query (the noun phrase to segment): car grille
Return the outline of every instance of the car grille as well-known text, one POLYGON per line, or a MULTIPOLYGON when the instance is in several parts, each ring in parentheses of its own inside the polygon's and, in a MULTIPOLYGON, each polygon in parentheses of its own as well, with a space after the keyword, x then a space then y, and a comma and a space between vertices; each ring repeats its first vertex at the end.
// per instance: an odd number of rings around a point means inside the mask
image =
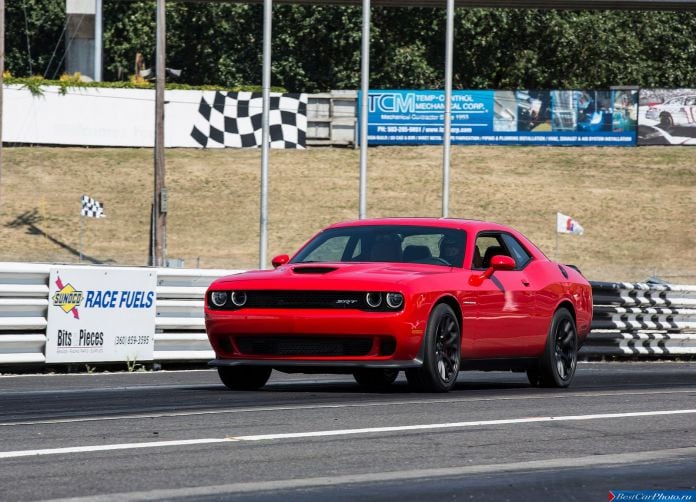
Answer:
POLYGON ((365 293, 357 292, 325 291, 247 291, 248 298, 246 308, 311 308, 322 309, 365 308, 365 293))
POLYGON ((249 355, 307 356, 363 356, 368 354, 372 347, 373 337, 341 337, 319 336, 306 337, 274 336, 236 336, 235 342, 238 349, 242 354, 249 355))

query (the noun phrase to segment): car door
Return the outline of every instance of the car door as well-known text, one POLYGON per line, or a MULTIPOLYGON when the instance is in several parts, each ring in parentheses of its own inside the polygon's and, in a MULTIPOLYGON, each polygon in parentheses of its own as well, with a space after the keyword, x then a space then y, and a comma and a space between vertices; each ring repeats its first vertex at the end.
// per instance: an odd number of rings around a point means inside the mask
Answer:
POLYGON ((688 124, 692 124, 696 123, 696 96, 687 96, 685 99, 684 111, 686 115, 686 119, 688 124))
POLYGON ((515 260, 516 268, 512 270, 496 270, 490 278, 480 281, 472 281, 470 292, 471 298, 475 304, 475 318, 468 324, 472 331, 473 347, 471 356, 478 358, 505 357, 525 357, 533 354, 538 328, 534 286, 525 271, 533 256, 511 235, 504 232, 483 232, 476 237, 472 271, 476 275, 480 275, 489 267, 492 257, 499 255, 510 256, 515 260))

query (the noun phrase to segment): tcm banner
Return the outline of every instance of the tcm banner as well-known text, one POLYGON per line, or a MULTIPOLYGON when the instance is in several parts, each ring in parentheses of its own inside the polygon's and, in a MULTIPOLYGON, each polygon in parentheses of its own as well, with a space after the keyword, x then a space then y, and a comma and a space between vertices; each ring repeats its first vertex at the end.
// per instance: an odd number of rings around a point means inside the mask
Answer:
MULTIPOLYGON (((526 90, 508 91, 474 90, 470 91, 454 91, 452 98, 452 144, 584 145, 635 146, 638 111, 638 91, 530 91, 526 90)), ((437 144, 443 141, 445 104, 443 91, 374 90, 368 93, 368 143, 373 144, 437 144)))
POLYGON ((64 267, 50 269, 50 276, 46 355, 46 363, 149 361, 153 359, 156 306, 156 271, 147 269, 116 269, 106 270, 95 267, 64 267))
POLYGON ((640 97, 638 139, 638 145, 696 145, 696 89, 640 89, 640 97))

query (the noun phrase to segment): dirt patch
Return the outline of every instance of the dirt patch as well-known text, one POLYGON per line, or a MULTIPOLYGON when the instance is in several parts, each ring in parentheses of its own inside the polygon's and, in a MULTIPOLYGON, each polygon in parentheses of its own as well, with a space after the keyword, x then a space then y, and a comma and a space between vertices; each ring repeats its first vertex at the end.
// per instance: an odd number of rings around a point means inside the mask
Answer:
MULTIPOLYGON (((578 265, 591 280, 643 280, 654 274, 678 282, 696 283, 696 232, 692 217, 696 212, 696 166, 693 148, 608 148, 476 147, 453 147, 449 216, 491 220, 517 227, 553 258, 556 254, 555 211, 574 216, 585 228, 584 236, 558 236, 559 261, 578 265)), ((78 262, 81 194, 87 194, 105 203, 106 219, 83 219, 83 254, 94 262, 139 265, 147 264, 150 208, 153 190, 153 152, 147 149, 5 148, 0 194, 0 261, 78 262)), ((170 193, 167 257, 184 259, 186 267, 223 268, 250 268, 258 265, 260 151, 254 150, 203 150, 173 149, 166 152, 166 183, 170 193)), ((271 151, 269 185, 269 255, 292 252, 315 232, 335 221, 357 218, 358 206, 359 163, 357 150, 317 148, 304 151, 271 151)), ((441 147, 381 147, 369 149, 368 216, 437 216, 441 215, 442 155, 441 147)))

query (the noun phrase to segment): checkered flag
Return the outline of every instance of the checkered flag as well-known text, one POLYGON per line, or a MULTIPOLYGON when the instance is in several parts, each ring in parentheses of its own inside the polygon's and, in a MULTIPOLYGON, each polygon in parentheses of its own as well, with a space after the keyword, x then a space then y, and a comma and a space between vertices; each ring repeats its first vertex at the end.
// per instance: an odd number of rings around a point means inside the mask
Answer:
MULTIPOLYGON (((263 101, 261 93, 243 92, 231 92, 225 93, 217 91, 204 93, 199 106, 197 119, 191 133, 192 138, 204 148, 219 147, 234 147, 241 148, 262 146, 262 125, 263 101)), ((307 113, 307 95, 287 93, 283 94, 273 93, 270 99, 269 127, 271 148, 304 149, 306 145, 307 113)))
POLYGON ((84 194, 81 199, 81 216, 84 216, 94 218, 104 218, 105 216, 103 208, 103 204, 96 200, 84 194))

